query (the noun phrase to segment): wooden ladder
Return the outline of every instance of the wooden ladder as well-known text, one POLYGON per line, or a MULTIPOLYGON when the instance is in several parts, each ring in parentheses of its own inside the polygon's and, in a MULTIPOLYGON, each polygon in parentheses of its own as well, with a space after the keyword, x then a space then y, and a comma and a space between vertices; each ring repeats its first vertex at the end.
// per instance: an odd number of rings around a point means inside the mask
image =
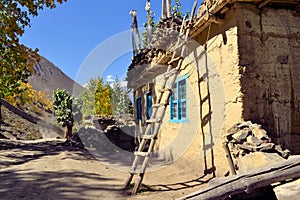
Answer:
POLYGON ((180 32, 176 43, 174 49, 171 60, 168 62, 168 66, 167 70, 163 75, 163 80, 161 88, 158 91, 156 103, 152 105, 152 113, 150 119, 145 121, 148 123, 144 132, 141 137, 141 141, 139 145, 138 150, 134 152, 134 158, 132 166, 129 172, 129 176, 125 184, 124 188, 128 188, 133 179, 134 175, 138 175, 137 179, 132 191, 132 194, 136 194, 140 187, 148 164, 151 156, 154 150, 155 145, 160 127, 165 114, 166 109, 169 104, 169 99, 172 93, 172 88, 173 88, 178 75, 181 69, 183 58, 186 48, 186 44, 188 40, 190 29, 193 19, 198 0, 195 0, 194 2, 192 11, 190 19, 187 25, 184 17, 180 32), (138 168, 141 157, 143 160, 139 169, 138 168), (174 69, 173 64, 177 62, 177 65, 174 69), (149 140, 150 142, 149 146, 146 145, 149 140), (175 52, 180 52, 180 57, 179 55, 175 52))

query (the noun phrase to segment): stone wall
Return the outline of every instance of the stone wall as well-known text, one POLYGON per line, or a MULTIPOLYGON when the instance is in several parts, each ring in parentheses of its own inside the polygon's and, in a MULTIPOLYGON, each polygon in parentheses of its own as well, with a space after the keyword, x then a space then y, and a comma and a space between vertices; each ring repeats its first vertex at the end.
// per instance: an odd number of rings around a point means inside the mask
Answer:
POLYGON ((300 129, 299 106, 300 84, 300 53, 299 49, 300 45, 300 14, 293 10, 266 7, 259 10, 256 6, 248 4, 235 4, 235 13, 238 24, 238 40, 240 73, 241 77, 240 79, 241 91, 243 95, 243 118, 246 120, 251 120, 262 124, 271 134, 272 139, 289 149, 294 153, 300 153, 300 129))

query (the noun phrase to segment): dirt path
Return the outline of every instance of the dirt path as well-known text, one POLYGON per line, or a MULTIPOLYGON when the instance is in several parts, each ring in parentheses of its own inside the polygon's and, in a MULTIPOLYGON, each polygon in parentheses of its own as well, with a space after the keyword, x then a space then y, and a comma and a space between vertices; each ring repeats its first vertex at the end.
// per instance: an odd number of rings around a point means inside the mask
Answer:
POLYGON ((6 140, 0 140, 0 199, 84 199, 173 199, 185 195, 198 189, 203 186, 206 182, 205 178, 200 179, 188 173, 184 174, 182 170, 178 170, 179 165, 173 165, 161 170, 147 174, 144 183, 149 187, 136 196, 130 196, 127 191, 120 190, 127 177, 127 173, 116 170, 108 166, 93 158, 86 150, 75 147, 65 146, 63 140, 42 140, 35 142, 26 142, 6 140))

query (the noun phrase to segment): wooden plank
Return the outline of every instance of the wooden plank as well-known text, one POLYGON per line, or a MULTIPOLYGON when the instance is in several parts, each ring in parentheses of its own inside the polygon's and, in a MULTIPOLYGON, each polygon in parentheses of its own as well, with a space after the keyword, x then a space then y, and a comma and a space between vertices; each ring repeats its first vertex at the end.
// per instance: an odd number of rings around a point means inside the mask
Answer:
POLYGON ((260 8, 261 8, 268 4, 269 2, 270 4, 270 0, 265 0, 261 2, 258 6, 260 8))
POLYGON ((220 178, 214 179, 209 183, 208 187, 180 199, 223 199, 232 195, 239 194, 245 192, 249 193, 254 190, 260 188, 268 186, 274 183, 296 178, 300 178, 300 155, 292 156, 288 159, 275 165, 265 167, 253 170, 249 173, 231 176, 226 178, 220 178))

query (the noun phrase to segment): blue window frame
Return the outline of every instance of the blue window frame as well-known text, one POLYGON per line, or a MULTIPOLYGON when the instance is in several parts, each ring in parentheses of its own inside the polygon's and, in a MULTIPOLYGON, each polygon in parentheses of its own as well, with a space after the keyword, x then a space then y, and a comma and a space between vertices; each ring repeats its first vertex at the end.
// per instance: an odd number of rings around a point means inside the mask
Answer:
POLYGON ((136 119, 138 120, 142 120, 142 100, 141 96, 138 96, 136 99, 136 119))
POLYGON ((149 119, 150 119, 152 112, 152 93, 150 90, 148 93, 147 91, 146 98, 146 118, 149 119))
POLYGON ((173 122, 186 122, 188 121, 187 116, 187 76, 183 76, 183 77, 177 79, 174 86, 170 100, 170 121, 173 122))

